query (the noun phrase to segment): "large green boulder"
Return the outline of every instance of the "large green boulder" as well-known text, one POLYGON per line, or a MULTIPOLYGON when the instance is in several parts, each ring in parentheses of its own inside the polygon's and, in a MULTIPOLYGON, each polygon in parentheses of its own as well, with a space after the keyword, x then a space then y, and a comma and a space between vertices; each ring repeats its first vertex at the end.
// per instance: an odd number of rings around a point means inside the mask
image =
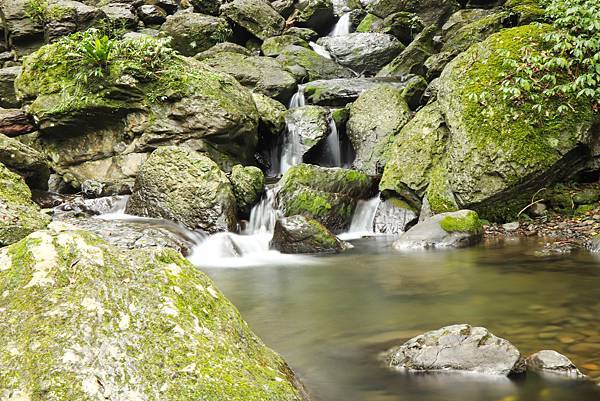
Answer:
POLYGON ((305 164, 301 164, 287 169, 279 183, 279 190, 277 196, 278 209, 282 211, 285 216, 302 215, 316 220, 333 232, 338 233, 346 230, 349 226, 358 200, 370 198, 375 192, 375 181, 368 176, 358 171, 339 168, 328 168, 305 164))
POLYGON ((294 16, 296 22, 298 26, 312 29, 321 34, 327 34, 335 19, 334 9, 332 0, 299 0, 296 6, 298 11, 294 16))
POLYGON ((425 61, 435 52, 434 37, 437 32, 437 27, 430 25, 418 34, 414 40, 395 58, 381 69, 377 74, 377 77, 401 77, 410 74, 414 74, 425 75, 426 71, 424 65, 425 61))
MULTIPOLYGON (((566 179, 581 170, 590 157, 592 143, 599 137, 592 106, 580 97, 546 98, 541 105, 543 110, 554 112, 567 101, 573 108, 560 114, 543 115, 531 110, 533 104, 528 103, 517 105, 505 99, 501 87, 502 77, 513 72, 505 60, 521 57, 523 47, 527 45, 535 52, 542 38, 551 28, 547 26, 528 25, 504 30, 473 46, 453 60, 444 70, 440 78, 437 104, 424 109, 403 129, 390 153, 380 186, 382 190, 415 192, 419 197, 431 191, 440 196, 444 205, 454 208, 453 200, 462 208, 474 209, 484 218, 498 220, 513 220, 519 211, 530 202, 533 193, 553 182, 566 179), (428 131, 435 132, 435 140, 427 140, 418 133, 428 131), (401 140, 411 138, 411 143, 401 140)), ((434 200, 428 195, 430 203, 434 200)))
POLYGON ((356 156, 352 167, 367 174, 374 175, 381 172, 385 163, 383 154, 388 144, 400 130, 411 119, 411 113, 403 95, 403 90, 384 85, 371 88, 362 93, 350 107, 350 116, 346 126, 347 135, 353 146, 356 156))
POLYGON ((196 152, 183 148, 172 146, 170 147, 161 147, 155 150, 140 168, 132 194, 127 203, 126 212, 132 214, 141 216, 166 219, 181 223, 192 229, 200 229, 210 233, 235 230, 237 225, 236 212, 236 200, 229 180, 224 172, 220 170, 217 164, 207 157, 196 152))
POLYGON ((453 54, 457 54, 465 50, 472 45, 483 41, 489 36, 503 28, 510 14, 506 12, 498 12, 486 16, 482 18, 475 18, 475 21, 469 23, 457 29, 450 29, 444 36, 444 44, 440 52, 449 52, 453 54))
POLYGON ((147 400, 155 399, 223 401, 308 401, 305 391, 283 359, 264 345, 243 320, 237 310, 208 277, 174 250, 163 248, 127 250, 109 245, 94 234, 56 223, 50 230, 36 232, 16 244, 0 250, 0 285, 4 295, 0 300, 1 319, 0 324, 3 345, 0 349, 0 392, 11 399, 44 399, 60 401, 112 399, 147 400))
POLYGON ((262 139, 266 136, 272 137, 276 137, 284 131, 285 127, 285 115, 287 108, 280 102, 259 93, 253 93, 253 97, 259 114, 259 135, 262 139))
POLYGON ((25 59, 22 72, 15 84, 18 93, 29 105, 29 110, 40 124, 38 143, 51 157, 54 168, 77 188, 85 179, 93 179, 116 188, 132 184, 140 164, 159 145, 182 144, 210 155, 226 170, 239 163, 247 163, 252 160, 257 140, 258 113, 250 92, 229 75, 219 72, 196 60, 179 55, 162 41, 142 35, 111 41, 110 59, 105 66, 90 61, 82 50, 82 44, 93 44, 98 35, 94 30, 64 38, 53 44, 45 46, 25 59))
POLYGON ((444 23, 449 16, 460 8, 459 2, 455 0, 407 0, 403 1, 393 0, 374 0, 368 4, 367 11, 381 18, 385 18, 397 12, 409 12, 417 14, 426 26, 432 24, 440 26, 444 23))
POLYGON ((254 56, 247 56, 242 54, 229 52, 224 52, 216 54, 212 57, 204 59, 203 62, 217 70, 231 75, 237 79, 240 83, 256 91, 265 95, 287 103, 296 89, 296 79, 292 74, 285 70, 281 63, 275 59, 270 57, 254 56))
POLYGON ((332 60, 324 57, 312 50, 301 46, 291 45, 283 49, 277 59, 295 76, 298 81, 311 81, 323 79, 346 78, 350 78, 355 77, 355 73, 332 60))
POLYGON ((39 189, 47 189, 50 172, 46 159, 41 153, 17 140, 0 134, 0 162, 23 177, 30 186, 39 189))
POLYGON ((285 27, 285 20, 278 12, 273 9, 269 2, 262 0, 234 0, 224 4, 220 8, 222 14, 231 20, 236 24, 258 38, 263 40, 269 37, 281 35, 285 27))
POLYGON ((273 237, 269 244, 271 248, 287 254, 309 254, 338 253, 346 249, 345 243, 341 241, 319 222, 313 219, 299 215, 278 219, 275 224, 273 237))
MULTIPOLYGON (((20 240, 34 231, 42 229, 46 227, 50 221, 49 217, 41 212, 38 206, 32 202, 30 190, 20 176, 10 170, 0 163, 0 247, 12 244, 20 240)), ((5 267, 5 263, 0 263, 0 271, 5 267)))
POLYGON ((269 38, 264 41, 261 46, 261 51, 265 56, 274 57, 278 56, 288 46, 294 45, 309 48, 308 42, 302 38, 294 35, 285 34, 283 35, 269 38))
POLYGON ((232 170, 229 178, 231 182, 234 195, 237 202, 237 210, 245 217, 249 217, 251 209, 260 199, 265 189, 265 178, 263 173, 258 167, 252 166, 247 166, 235 165, 232 170))
POLYGON ((198 53, 206 50, 218 43, 226 41, 231 37, 232 32, 226 20, 225 19, 191 12, 179 12, 173 15, 168 16, 165 22, 161 27, 161 32, 166 36, 171 38, 170 45, 182 54, 186 56, 192 56, 198 53))

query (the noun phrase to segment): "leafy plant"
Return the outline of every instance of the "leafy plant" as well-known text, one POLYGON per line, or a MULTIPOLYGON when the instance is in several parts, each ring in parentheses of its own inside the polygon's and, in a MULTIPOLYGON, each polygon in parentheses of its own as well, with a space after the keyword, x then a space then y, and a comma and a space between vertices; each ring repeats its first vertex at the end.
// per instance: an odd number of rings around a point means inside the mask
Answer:
POLYGON ((501 88, 505 98, 511 100, 518 105, 531 101, 533 110, 545 114, 561 114, 574 108, 567 100, 572 97, 589 99, 595 112, 600 110, 600 2, 596 0, 542 0, 545 6, 546 15, 553 25, 554 29, 543 37, 543 43, 536 44, 536 50, 530 46, 523 48, 519 59, 515 59, 513 55, 507 54, 505 63, 513 72, 502 76, 501 88), (544 99, 557 98, 565 101, 557 110, 544 110, 544 99))
POLYGON ((25 11, 25 15, 34 21, 40 24, 44 24, 46 21, 49 6, 46 0, 29 0, 25 5, 24 9, 25 11))
POLYGON ((97 68, 97 71, 101 71, 101 74, 107 71, 112 51, 114 47, 115 41, 104 35, 100 37, 91 38, 91 40, 82 42, 81 45, 81 51, 84 61, 97 68))

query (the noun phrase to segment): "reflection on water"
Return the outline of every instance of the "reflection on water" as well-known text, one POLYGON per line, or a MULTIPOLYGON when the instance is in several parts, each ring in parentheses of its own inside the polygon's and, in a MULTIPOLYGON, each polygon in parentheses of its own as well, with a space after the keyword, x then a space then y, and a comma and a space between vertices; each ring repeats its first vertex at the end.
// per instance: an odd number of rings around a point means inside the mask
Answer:
POLYGON ((585 372, 596 377, 600 376, 600 261, 585 253, 548 258, 536 257, 534 251, 541 246, 537 242, 494 244, 464 250, 400 254, 391 250, 389 239, 371 238, 355 242, 356 247, 342 255, 317 258, 317 263, 295 267, 271 265, 244 269, 204 269, 214 278, 221 289, 238 307, 247 321, 267 344, 282 354, 297 371, 317 401, 525 401, 600 400, 600 387, 587 383, 543 380, 532 376, 525 381, 457 375, 404 375, 382 369, 377 360, 378 353, 419 333, 453 323, 468 323, 487 327, 496 335, 509 339, 526 355, 542 349, 554 349, 568 356, 585 372))

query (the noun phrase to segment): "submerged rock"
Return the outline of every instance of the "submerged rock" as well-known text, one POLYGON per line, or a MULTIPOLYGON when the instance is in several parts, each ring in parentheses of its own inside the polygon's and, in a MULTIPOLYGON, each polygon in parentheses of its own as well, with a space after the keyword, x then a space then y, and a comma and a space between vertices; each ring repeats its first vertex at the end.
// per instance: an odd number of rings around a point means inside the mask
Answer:
POLYGON ((364 73, 370 75, 377 73, 381 68, 397 56, 404 48, 401 42, 391 35, 380 33, 354 33, 342 36, 326 37, 319 39, 317 43, 325 47, 338 63, 351 69, 359 73, 364 73))
POLYGON ((273 237, 270 243, 270 247, 283 253, 292 254, 300 254, 339 253, 345 249, 346 245, 335 236, 329 230, 316 220, 299 215, 296 215, 276 220, 273 237))
POLYGON ((458 371, 492 375, 501 375, 505 376, 523 373, 525 369, 525 364, 518 349, 508 341, 497 337, 482 327, 473 327, 467 324, 456 324, 422 334, 409 340, 405 343, 386 352, 385 357, 388 367, 400 370, 405 369, 409 371, 458 371))
POLYGON ((154 151, 142 166, 137 176, 133 192, 127 203, 126 212, 140 216, 162 218, 181 223, 192 229, 200 229, 210 233, 235 230, 237 225, 236 212, 236 202, 229 179, 210 158, 193 151, 178 147, 161 147, 154 151))
POLYGON ((442 213, 434 216, 419 223, 401 235, 397 241, 393 244, 394 248, 399 250, 410 249, 439 248, 458 248, 473 245, 479 242, 483 237, 483 226, 477 215, 474 211, 466 210, 459 210, 461 211, 442 213))
POLYGON ((561 376, 572 378, 581 378, 585 377, 567 357, 553 350, 542 350, 528 357, 526 361, 528 370, 550 375, 561 376))
POLYGON ((290 168, 285 172, 279 184, 280 188, 277 197, 278 209, 282 211, 285 216, 302 215, 316 220, 335 233, 344 232, 349 226, 358 200, 371 198, 375 193, 375 183, 373 179, 358 171, 339 168, 328 168, 305 164, 301 164, 290 168))
POLYGON ((261 401, 307 401, 308 397, 294 374, 281 357, 265 346, 242 319, 238 311, 219 291, 208 277, 174 250, 166 249, 125 250, 108 244, 95 235, 55 223, 50 230, 36 232, 15 245, 0 250, 0 286, 6 295, 0 299, 2 314, 0 330, 5 345, 0 350, 4 394, 24 399, 37 392, 43 383, 44 398, 60 400, 122 398, 142 400, 157 397, 168 399, 187 399, 191 394, 204 400, 261 401))
MULTIPOLYGON (((44 229, 50 221, 50 217, 41 212, 38 206, 33 203, 31 191, 20 176, 12 172, 0 162, 0 247, 12 244, 20 240, 34 231, 44 229)), ((4 263, 0 263, 0 271, 4 267, 4 263)))

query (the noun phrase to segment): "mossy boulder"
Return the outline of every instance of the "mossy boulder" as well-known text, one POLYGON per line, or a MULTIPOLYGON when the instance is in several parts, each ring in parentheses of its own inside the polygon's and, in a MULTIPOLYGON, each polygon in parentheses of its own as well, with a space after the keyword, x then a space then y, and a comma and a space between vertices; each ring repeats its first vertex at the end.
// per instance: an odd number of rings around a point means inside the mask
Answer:
POLYGON ((418 34, 414 40, 395 58, 387 64, 377 73, 376 77, 401 77, 408 74, 412 74, 425 75, 426 73, 424 66, 425 61, 435 52, 433 39, 437 31, 437 27, 430 25, 418 34))
MULTIPOLYGON (((34 231, 44 229, 50 221, 49 217, 40 211, 39 207, 32 202, 30 190, 19 175, 9 170, 7 167, 0 163, 0 247, 12 244, 20 240, 34 231)), ((0 266, 5 267, 5 263, 0 263, 0 266)))
POLYGON ((470 246, 479 243, 483 237, 483 225, 479 219, 477 213, 471 210, 460 210, 458 211, 438 214, 417 224, 401 235, 393 245, 396 250, 431 248, 458 248, 470 246))
POLYGON ((196 60, 180 56, 162 41, 146 36, 140 35, 114 42, 111 59, 101 77, 92 74, 100 67, 86 63, 83 58, 69 56, 79 52, 81 42, 93 41, 99 35, 94 30, 70 36, 43 47, 24 60, 23 70, 15 84, 20 97, 28 103, 29 111, 40 124, 39 143, 51 158, 54 169, 77 187, 88 178, 116 187, 132 184, 140 164, 158 144, 182 144, 211 155, 223 168, 229 169, 235 164, 252 161, 257 140, 258 113, 250 92, 229 75, 219 72, 196 60), (86 80, 81 74, 90 74, 86 80))
POLYGON ((231 75, 237 79, 240 83, 258 92, 283 102, 289 101, 296 88, 296 79, 292 74, 285 70, 280 62, 270 57, 252 56, 247 56, 239 53, 223 52, 203 60, 203 62, 217 70, 231 75))
POLYGON ((285 216, 301 215, 312 218, 318 221, 334 233, 342 232, 349 227, 357 201, 361 199, 367 199, 373 196, 375 192, 375 181, 368 176, 358 171, 339 168, 328 168, 305 164, 300 164, 289 169, 284 174, 279 184, 279 191, 277 197, 278 208, 283 212, 285 216))
POLYGON ((414 13, 420 17, 425 26, 433 24, 440 27, 447 19, 451 15, 460 8, 459 2, 455 0, 410 0, 406 1, 390 0, 374 0, 368 4, 366 8, 368 12, 373 14, 381 18, 385 18, 397 12, 407 12, 414 13))
POLYGON ((299 11, 294 15, 297 26, 311 29, 321 34, 327 34, 335 19, 334 9, 332 0, 299 0, 295 8, 299 11))
POLYGON ((324 226, 316 220, 299 215, 292 216, 278 219, 275 224, 273 237, 270 243, 270 247, 283 253, 290 254, 307 254, 338 253, 346 249, 346 245, 335 236, 324 226))
POLYGON ((63 36, 76 32, 86 30, 102 19, 106 19, 106 14, 99 8, 93 5, 89 5, 84 2, 69 0, 50 0, 46 1, 35 1, 28 3, 28 11, 32 18, 43 21, 45 36, 47 42, 52 42, 63 36))
POLYGON ((295 76, 298 81, 311 81, 323 79, 346 78, 351 78, 356 75, 349 69, 340 65, 332 60, 321 56, 314 51, 305 47, 296 45, 290 45, 283 49, 277 59, 295 76))
POLYGON ((519 210, 529 203, 534 192, 555 182, 566 179, 581 170, 590 156, 590 146, 598 135, 591 104, 576 98, 547 100, 542 107, 547 110, 557 110, 559 105, 568 100, 574 109, 554 117, 545 117, 529 111, 532 104, 515 105, 505 99, 500 87, 502 75, 510 72, 505 62, 508 57, 519 57, 525 44, 539 51, 541 39, 551 28, 547 26, 529 25, 504 30, 471 47, 448 64, 438 81, 438 102, 423 108, 396 138, 414 138, 415 149, 411 149, 410 141, 398 142, 390 148, 389 157, 380 186, 384 190, 405 194, 409 191, 421 198, 427 192, 429 202, 438 211, 454 207, 475 209, 485 219, 504 221, 514 219, 519 210), (418 132, 437 132, 431 139, 417 144, 418 132))
POLYGON ((505 12, 497 12, 480 18, 476 18, 476 20, 465 25, 455 30, 449 30, 444 36, 444 43, 440 52, 448 52, 453 54, 457 54, 467 49, 472 45, 483 41, 492 34, 497 32, 501 29, 510 24, 509 17, 509 13, 505 12))
POLYGON ((193 7, 194 11, 198 13, 213 15, 217 15, 219 13, 219 9, 223 2, 222 0, 188 0, 193 7))
POLYGON ((266 56, 275 57, 282 53, 283 50, 288 46, 294 45, 304 47, 308 49, 309 45, 307 41, 297 36, 285 34, 280 36, 268 38, 262 43, 261 48, 262 53, 266 56))
POLYGON ((242 55, 251 56, 253 55, 252 51, 242 46, 235 43, 229 42, 221 42, 216 44, 207 50, 201 52, 195 55, 194 58, 201 61, 205 59, 211 58, 220 53, 226 52, 242 54, 242 55))
POLYGON ((265 185, 265 178, 263 173, 258 167, 237 165, 233 167, 229 178, 231 182, 233 193, 237 202, 237 209, 239 213, 246 217, 250 215, 251 208, 259 201, 264 191, 265 185))
POLYGON ((280 35, 283 31, 285 26, 285 20, 278 12, 273 9, 269 2, 261 0, 234 0, 234 1, 223 4, 220 9, 222 15, 227 17, 235 24, 247 31, 259 39, 263 40, 269 37, 280 35))
MULTIPOLYGON (((286 125, 285 122, 285 113, 288 111, 284 104, 259 93, 253 93, 253 98, 256 104, 259 116, 259 133, 261 138, 270 137, 278 137, 284 130, 286 125)), ((259 150, 262 147, 258 146, 259 150)))
POLYGON ((2 26, 5 40, 7 40, 7 44, 16 49, 19 54, 26 54, 43 44, 44 36, 43 24, 38 20, 33 19, 28 16, 29 4, 29 0, 0 0, 0 9, 2 16, 2 26))
POLYGON ((393 138, 411 118, 411 112, 403 96, 403 90, 388 86, 376 86, 363 92, 350 107, 350 116, 346 126, 346 132, 353 146, 356 156, 353 164, 354 168, 367 174, 374 175, 382 172, 385 162, 383 155, 384 151, 393 138))
POLYGON ((297 140, 297 146, 294 152, 294 156, 298 156, 301 161, 303 157, 328 137, 331 132, 331 118, 329 110, 323 107, 310 105, 291 109, 286 112, 285 117, 286 125, 291 134, 290 136, 297 140))
POLYGON ((182 54, 186 56, 193 56, 198 53, 206 50, 218 43, 226 41, 231 37, 233 33, 225 19, 196 13, 182 11, 167 17, 166 21, 161 27, 162 34, 171 38, 170 45, 182 54))
POLYGON ((135 215, 165 219, 181 223, 192 229, 200 229, 210 233, 235 230, 237 225, 236 210, 236 201, 230 182, 225 173, 220 170, 217 164, 207 157, 196 152, 183 148, 173 146, 169 147, 161 147, 155 150, 140 168, 132 194, 127 203, 126 212, 135 215))
POLYGON ((0 301, 3 317, 0 324, 4 345, 0 350, 0 387, 5 395, 14 399, 92 400, 118 397, 137 400, 158 398, 171 400, 196 399, 211 401, 308 401, 301 385, 283 359, 267 347, 249 328, 235 308, 208 277, 174 250, 163 248, 127 250, 109 245, 93 234, 55 223, 50 230, 36 232, 16 244, 0 250, 0 283, 5 295, 0 301))
POLYGON ((47 161, 43 154, 15 139, 0 134, 0 163, 21 175, 31 187, 38 189, 47 189, 50 172, 47 161))
POLYGON ((419 32, 424 28, 422 20, 416 14, 408 12, 396 12, 384 18, 380 18, 373 14, 367 14, 356 28, 356 32, 378 32, 393 35, 405 45, 409 45, 419 32))

